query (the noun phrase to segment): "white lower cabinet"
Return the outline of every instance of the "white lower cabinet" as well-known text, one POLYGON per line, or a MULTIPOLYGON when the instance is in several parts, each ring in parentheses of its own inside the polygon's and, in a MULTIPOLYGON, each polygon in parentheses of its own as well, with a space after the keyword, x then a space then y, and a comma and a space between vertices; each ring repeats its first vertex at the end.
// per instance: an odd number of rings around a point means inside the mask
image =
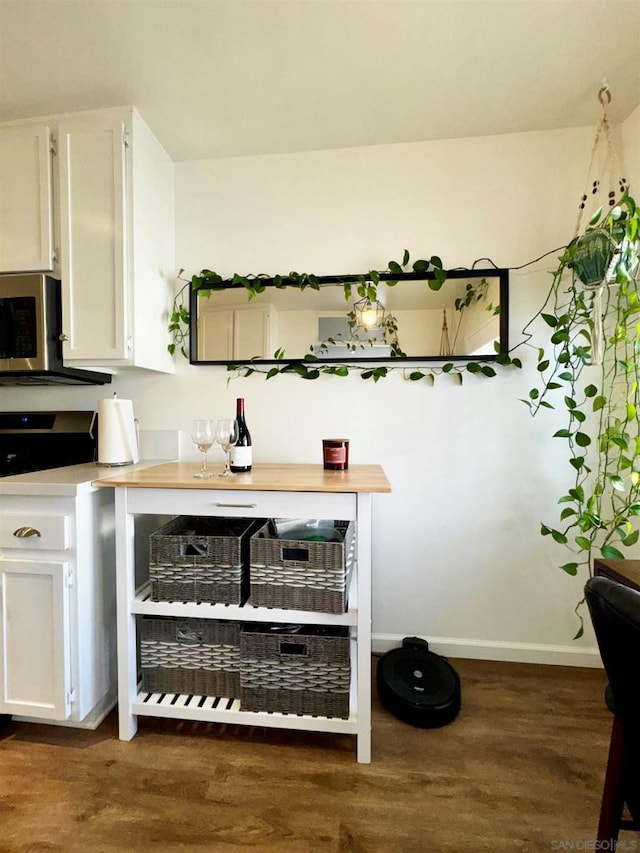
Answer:
POLYGON ((0 495, 0 712, 32 721, 95 728, 116 702, 115 574, 113 496, 106 490, 90 490, 75 496, 0 495))
POLYGON ((64 720, 70 716, 71 695, 70 691, 69 614, 69 587, 71 579, 68 563, 33 560, 16 561, 3 559, 0 563, 0 585, 2 597, 0 648, 0 676, 3 690, 0 699, 0 711, 4 713, 35 716, 45 719, 64 720))

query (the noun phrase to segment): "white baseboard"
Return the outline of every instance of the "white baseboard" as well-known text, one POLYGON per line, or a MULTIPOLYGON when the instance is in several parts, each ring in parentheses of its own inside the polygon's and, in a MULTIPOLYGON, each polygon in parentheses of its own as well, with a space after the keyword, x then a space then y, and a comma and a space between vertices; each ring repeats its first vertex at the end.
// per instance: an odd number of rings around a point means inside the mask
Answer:
MULTIPOLYGON (((434 637, 423 637, 429 644, 430 651, 448 658, 455 658, 530 663, 579 667, 602 668, 602 662, 597 648, 588 649, 569 646, 515 643, 434 637)), ((372 638, 372 652, 381 654, 402 645, 403 635, 383 634, 375 633, 372 638)))

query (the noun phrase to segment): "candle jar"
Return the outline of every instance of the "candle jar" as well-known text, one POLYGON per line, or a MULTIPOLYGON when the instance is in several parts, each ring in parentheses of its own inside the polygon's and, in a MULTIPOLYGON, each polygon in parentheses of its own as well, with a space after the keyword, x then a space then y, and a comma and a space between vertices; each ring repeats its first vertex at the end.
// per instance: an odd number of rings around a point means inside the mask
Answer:
POLYGON ((323 439, 323 466, 325 470, 347 470, 349 459, 349 439, 323 439))

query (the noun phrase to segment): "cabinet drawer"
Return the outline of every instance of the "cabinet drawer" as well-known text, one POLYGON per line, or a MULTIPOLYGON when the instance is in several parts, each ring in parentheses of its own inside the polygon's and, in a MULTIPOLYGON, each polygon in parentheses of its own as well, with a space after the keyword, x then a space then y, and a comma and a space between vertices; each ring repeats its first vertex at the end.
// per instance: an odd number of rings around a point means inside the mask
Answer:
POLYGON ((294 492, 279 492, 239 490, 130 489, 127 498, 127 509, 133 513, 181 514, 188 515, 244 517, 285 517, 298 518, 302 517, 352 520, 356 519, 356 495, 352 493, 294 492))
POLYGON ((69 548, 70 534, 70 515, 48 515, 40 513, 35 513, 28 511, 4 513, 0 518, 0 548, 7 548, 25 550, 65 550, 69 548))

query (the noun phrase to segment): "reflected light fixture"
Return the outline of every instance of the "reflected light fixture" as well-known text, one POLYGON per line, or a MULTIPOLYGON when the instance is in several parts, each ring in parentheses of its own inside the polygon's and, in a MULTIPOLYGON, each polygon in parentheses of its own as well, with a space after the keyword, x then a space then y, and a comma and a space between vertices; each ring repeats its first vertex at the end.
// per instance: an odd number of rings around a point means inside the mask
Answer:
POLYGON ((383 327, 385 315, 385 311, 384 307, 378 300, 372 301, 366 297, 353 304, 356 318, 356 325, 360 328, 366 331, 372 331, 377 330, 383 327))

